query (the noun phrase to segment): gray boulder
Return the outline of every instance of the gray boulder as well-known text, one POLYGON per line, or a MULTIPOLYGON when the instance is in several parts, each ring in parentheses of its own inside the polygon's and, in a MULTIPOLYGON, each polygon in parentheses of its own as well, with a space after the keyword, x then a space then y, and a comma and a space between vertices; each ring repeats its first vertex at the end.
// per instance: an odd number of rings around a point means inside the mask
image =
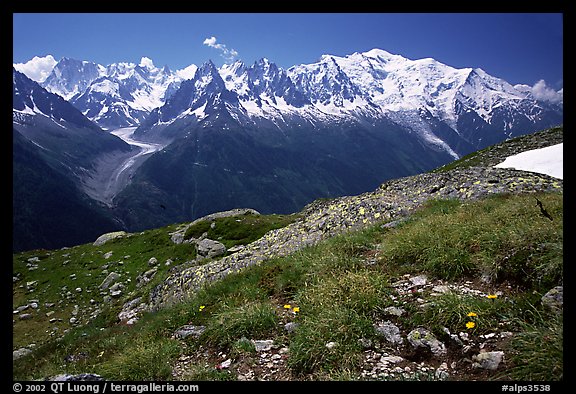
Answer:
POLYGON ((197 242, 197 253, 199 257, 206 258, 211 258, 220 256, 226 254, 226 247, 221 243, 217 241, 206 238, 197 242))
POLYGON ((15 360, 19 358, 29 354, 33 351, 27 348, 21 348, 17 350, 14 350, 13 353, 13 360, 15 360))
POLYGON ((493 351, 491 352, 482 352, 472 357, 473 367, 482 369, 491 370, 496 370, 503 359, 505 353, 501 351, 493 351))
POLYGON ((433 355, 437 356, 441 356, 447 354, 447 350, 444 344, 437 339, 431 332, 423 328, 418 328, 413 330, 408 334, 407 338, 410 344, 415 348, 429 348, 433 355))
POLYGON ((550 290, 545 294, 541 297, 541 301, 544 306, 557 313, 562 312, 563 308, 563 286, 556 286, 550 290))
POLYGON ((119 274, 115 272, 112 272, 108 274, 108 275, 104 280, 99 287, 101 290, 105 290, 108 289, 109 286, 118 279, 120 278, 120 274, 119 274))
POLYGON ((400 334, 400 329, 390 321, 384 321, 386 322, 381 322, 373 326, 377 334, 384 337, 387 341, 395 345, 400 345, 404 342, 400 334))
POLYGON ((115 232, 112 232, 104 234, 97 238, 96 241, 92 244, 95 246, 100 246, 113 239, 124 236, 127 234, 125 231, 119 231, 115 232))

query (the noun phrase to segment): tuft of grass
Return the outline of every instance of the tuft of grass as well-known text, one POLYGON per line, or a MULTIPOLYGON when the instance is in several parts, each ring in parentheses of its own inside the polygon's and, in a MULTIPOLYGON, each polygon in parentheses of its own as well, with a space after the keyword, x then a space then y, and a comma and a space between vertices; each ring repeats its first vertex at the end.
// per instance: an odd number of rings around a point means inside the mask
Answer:
POLYGON ((219 370, 212 368, 195 364, 197 365, 191 365, 189 369, 183 377, 183 380, 190 381, 229 381, 236 380, 236 376, 228 370, 219 370))
POLYGON ((412 314, 408 321, 408 326, 427 326, 432 328, 441 335, 443 326, 454 332, 466 331, 476 335, 479 335, 500 330, 503 324, 507 325, 506 329, 511 329, 518 325, 518 321, 529 319, 525 311, 534 308, 531 304, 526 302, 519 297, 499 297, 495 299, 491 299, 477 295, 464 295, 450 292, 433 298, 431 302, 427 304, 425 308, 418 313, 412 314), (474 328, 469 329, 465 326, 469 322, 474 322, 474 328))
POLYGON ((278 317, 272 304, 268 302, 253 302, 243 305, 227 308, 213 315, 201 337, 206 343, 229 348, 239 339, 243 337, 256 338, 261 338, 270 335, 276 330, 278 323, 278 317))
POLYGON ((114 380, 137 380, 141 381, 160 380, 166 380, 171 377, 172 367, 172 361, 181 351, 181 346, 178 341, 169 339, 153 340, 146 340, 146 338, 140 338, 126 347, 100 366, 99 371, 102 375, 114 380))
POLYGON ((533 381, 558 381, 563 380, 563 317, 561 315, 550 319, 544 319, 538 324, 524 324, 524 328, 522 332, 514 337, 507 348, 510 355, 510 361, 513 366, 504 373, 505 377, 512 380, 533 381))
POLYGON ((362 349, 359 341, 362 337, 371 335, 373 328, 370 320, 354 311, 343 307, 336 306, 331 308, 326 308, 322 313, 304 314, 298 328, 290 342, 290 355, 287 363, 296 374, 323 373, 338 374, 348 369, 357 368, 362 358, 362 349))
POLYGON ((231 353, 232 357, 236 358, 242 355, 252 355, 256 353, 256 349, 254 343, 245 337, 242 337, 236 341, 232 344, 231 353))
POLYGON ((555 219, 551 221, 540 214, 533 195, 512 196, 500 195, 471 203, 461 203, 454 201, 431 201, 410 220, 403 224, 400 231, 391 232, 382 246, 381 263, 405 271, 417 270, 427 272, 438 278, 452 280, 481 275, 494 282, 511 281, 535 290, 550 287, 560 281, 563 276, 563 220, 562 195, 549 193, 537 196, 555 219))

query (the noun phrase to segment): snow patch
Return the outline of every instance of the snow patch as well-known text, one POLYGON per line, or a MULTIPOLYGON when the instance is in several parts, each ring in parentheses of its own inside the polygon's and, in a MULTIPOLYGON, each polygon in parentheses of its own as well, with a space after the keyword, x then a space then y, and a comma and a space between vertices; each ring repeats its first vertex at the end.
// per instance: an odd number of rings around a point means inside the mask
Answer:
POLYGON ((549 175, 556 178, 563 179, 563 143, 553 145, 548 147, 527 151, 508 157, 502 162, 496 165, 497 168, 510 168, 549 175))

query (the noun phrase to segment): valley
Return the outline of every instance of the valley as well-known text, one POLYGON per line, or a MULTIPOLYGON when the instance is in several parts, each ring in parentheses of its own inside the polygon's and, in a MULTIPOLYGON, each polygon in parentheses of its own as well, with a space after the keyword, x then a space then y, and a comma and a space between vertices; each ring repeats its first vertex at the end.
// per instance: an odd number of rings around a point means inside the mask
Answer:
POLYGON ((102 202, 109 206, 112 206, 114 197, 126 186, 137 169, 150 155, 164 148, 167 144, 145 142, 139 141, 133 138, 133 133, 136 127, 126 127, 113 130, 110 133, 120 138, 132 147, 131 151, 127 153, 124 152, 120 153, 106 154, 99 158, 95 169, 86 180, 84 183, 86 193, 95 200, 102 202))

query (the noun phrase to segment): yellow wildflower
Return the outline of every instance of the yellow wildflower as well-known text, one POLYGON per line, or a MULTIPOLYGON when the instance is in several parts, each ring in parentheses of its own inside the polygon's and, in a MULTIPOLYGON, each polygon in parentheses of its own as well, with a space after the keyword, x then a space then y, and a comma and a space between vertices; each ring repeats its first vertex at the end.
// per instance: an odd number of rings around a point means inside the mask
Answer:
POLYGON ((300 311, 300 308, 298 307, 294 307, 293 309, 294 313, 295 311, 296 313, 300 311))
POLYGON ((473 322, 467 322, 466 324, 466 328, 470 329, 475 327, 475 323, 473 322))
POLYGON ((488 297, 486 298, 492 299, 496 299, 498 296, 495 294, 490 294, 486 296, 488 297))
POLYGON ((469 317, 476 317, 477 315, 477 314, 473 312, 470 312, 466 315, 469 317))
POLYGON ((291 305, 290 304, 286 304, 282 307, 284 307, 284 309, 291 309, 291 305))
POLYGON ((199 308, 199 312, 202 312, 205 307, 205 305, 201 305, 199 308))

